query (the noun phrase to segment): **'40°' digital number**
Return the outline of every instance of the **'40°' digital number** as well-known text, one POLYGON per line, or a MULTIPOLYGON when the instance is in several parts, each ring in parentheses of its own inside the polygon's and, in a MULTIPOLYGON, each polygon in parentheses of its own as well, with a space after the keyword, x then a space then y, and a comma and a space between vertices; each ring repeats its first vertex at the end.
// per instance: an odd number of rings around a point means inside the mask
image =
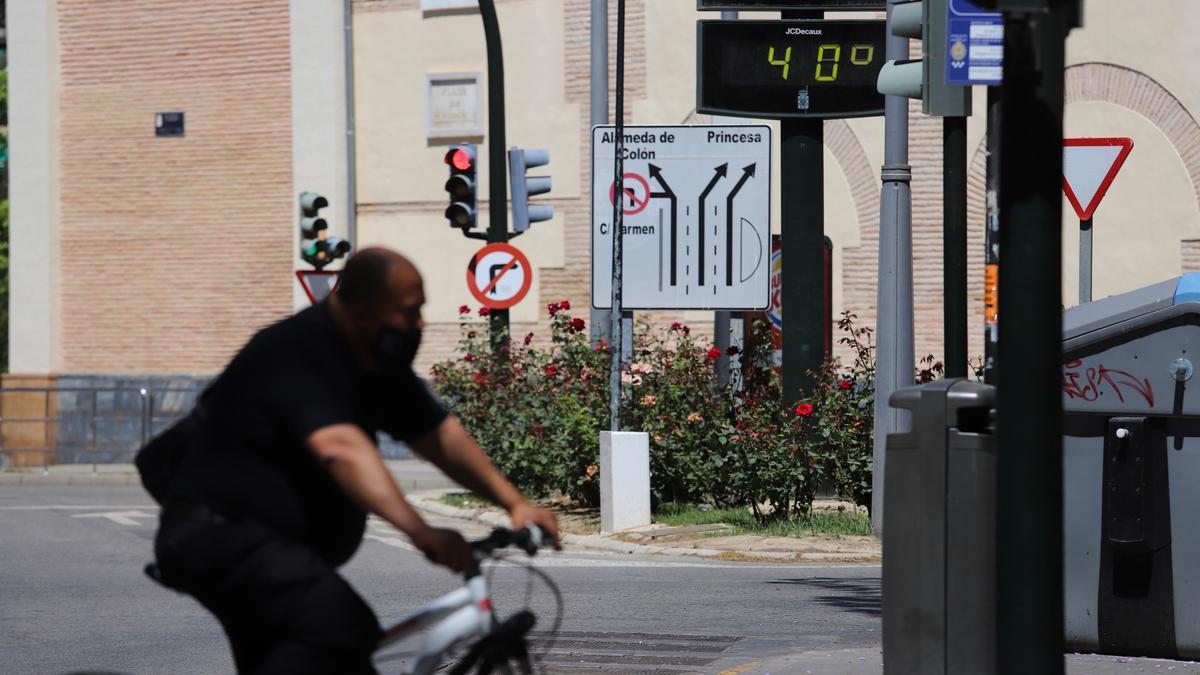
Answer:
MULTIPOLYGON (((838 77, 843 45, 835 44, 824 44, 818 46, 814 77, 817 82, 835 82, 838 77)), ((872 63, 874 56, 874 46, 867 44, 856 44, 850 46, 850 63, 855 66, 866 66, 872 63)), ((786 81, 789 77, 792 52, 792 47, 788 47, 784 50, 782 59, 776 59, 776 51, 774 47, 769 47, 768 60, 771 66, 781 67, 781 79, 786 81)))

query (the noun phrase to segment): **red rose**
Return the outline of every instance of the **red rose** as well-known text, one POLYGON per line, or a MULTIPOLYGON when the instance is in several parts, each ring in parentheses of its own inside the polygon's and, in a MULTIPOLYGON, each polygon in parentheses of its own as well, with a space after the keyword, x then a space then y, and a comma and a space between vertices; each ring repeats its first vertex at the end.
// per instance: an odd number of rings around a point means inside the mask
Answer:
POLYGON ((673 331, 679 331, 682 329, 683 325, 679 322, 673 322, 670 328, 673 331))
POLYGON ((601 339, 595 346, 594 349, 599 352, 604 351, 608 351, 609 345, 605 340, 601 339))
POLYGON ((730 356, 735 356, 741 353, 741 349, 736 345, 732 345, 726 350, 726 354, 730 356))
POLYGON ((811 416, 814 410, 813 406, 807 403, 801 403, 796 406, 794 411, 796 416, 807 418, 811 416))
POLYGON ((474 331, 469 331, 467 335, 469 339, 470 338, 475 338, 476 336, 476 332, 474 331))
POLYGON ((683 333, 685 336, 690 334, 690 329, 687 325, 683 325, 681 329, 683 333))
POLYGON ((849 390, 852 385, 849 379, 841 380, 839 384, 840 389, 845 390, 849 390))
POLYGON ((473 353, 468 352, 464 357, 464 361, 468 362, 473 362, 475 358, 473 354, 473 353))
POLYGON ((551 364, 546 366, 544 373, 546 377, 553 377, 558 373, 557 367, 553 364, 551 364))
POLYGON ((579 332, 583 331, 586 327, 586 323, 582 318, 576 317, 571 320, 569 325, 571 330, 575 332, 579 332))
POLYGON ((707 353, 707 357, 710 359, 716 359, 720 357, 722 353, 718 348, 712 347, 707 353))
POLYGON ((532 333, 527 334, 524 339, 524 344, 527 346, 531 343, 534 336, 534 333, 530 332, 532 333))
POLYGON ((550 303, 547 307, 550 315, 553 316, 561 309, 559 303, 550 303))
POLYGON ((466 305, 461 305, 458 310, 460 315, 462 315, 469 314, 470 310, 468 306, 466 305))
POLYGON ((475 372, 472 376, 473 381, 477 384, 484 384, 486 381, 486 377, 481 373, 475 372))
POLYGON ((484 306, 479 309, 478 314, 481 316, 487 316, 490 314, 490 310, 488 307, 484 306))
POLYGON ((559 303, 560 309, 565 310, 569 310, 571 306, 570 307, 570 302, 568 300, 564 300, 559 303))

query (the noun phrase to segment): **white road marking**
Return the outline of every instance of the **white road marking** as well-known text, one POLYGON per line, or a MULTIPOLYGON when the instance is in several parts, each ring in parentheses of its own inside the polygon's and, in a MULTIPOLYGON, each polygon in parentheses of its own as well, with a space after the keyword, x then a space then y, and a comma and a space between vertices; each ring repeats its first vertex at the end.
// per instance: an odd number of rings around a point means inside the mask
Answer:
POLYGON ((137 526, 141 524, 136 518, 155 518, 156 514, 147 513, 139 510, 130 510, 126 511, 117 511, 101 513, 76 514, 71 517, 76 518, 105 518, 119 525, 132 526, 137 526))
POLYGON ((28 505, 0 506, 0 511, 28 511, 51 510, 92 510, 115 509, 152 509, 157 510, 158 506, 151 504, 141 504, 137 505, 28 505))

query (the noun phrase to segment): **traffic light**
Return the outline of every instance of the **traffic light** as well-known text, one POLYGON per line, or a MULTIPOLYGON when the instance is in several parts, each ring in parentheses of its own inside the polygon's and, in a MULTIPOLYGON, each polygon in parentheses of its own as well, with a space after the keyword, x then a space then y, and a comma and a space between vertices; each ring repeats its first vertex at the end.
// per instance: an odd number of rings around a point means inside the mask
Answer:
POLYGON ((552 188, 552 179, 548 176, 540 176, 526 177, 526 173, 530 168, 547 165, 550 160, 549 149, 524 150, 514 146, 509 151, 509 168, 512 198, 513 227, 515 232, 522 232, 528 229, 531 223, 549 220, 554 216, 554 205, 529 203, 529 197, 550 192, 552 188))
POLYGON ((444 162, 449 166, 449 178, 444 186, 449 195, 449 205, 444 213, 452 227, 468 230, 475 227, 477 214, 476 173, 476 146, 472 144, 455 145, 446 153, 444 162))
POLYGON ((923 100, 922 111, 929 115, 949 117, 969 116, 971 111, 971 87, 945 84, 948 26, 948 0, 915 0, 893 5, 890 26, 893 35, 922 40, 923 59, 888 61, 880 72, 877 82, 878 91, 886 95, 894 95, 923 100))
POLYGON ((320 216, 319 211, 328 206, 328 200, 323 196, 310 192, 302 192, 299 197, 301 238, 301 258, 319 270, 335 260, 343 257, 350 252, 350 243, 344 239, 328 236, 328 222, 320 216))

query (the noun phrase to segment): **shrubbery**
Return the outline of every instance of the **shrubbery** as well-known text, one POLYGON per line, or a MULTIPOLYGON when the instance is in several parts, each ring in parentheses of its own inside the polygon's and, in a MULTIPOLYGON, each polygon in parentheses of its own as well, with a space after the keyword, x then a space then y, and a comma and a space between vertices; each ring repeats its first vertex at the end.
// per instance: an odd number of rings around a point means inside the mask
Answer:
MULTIPOLYGON (((857 354, 852 364, 829 363, 817 376, 817 384, 809 399, 783 404, 775 368, 731 348, 730 358, 745 360, 743 388, 718 385, 713 367, 721 352, 691 336, 688 326, 653 327, 642 323, 636 329, 633 358, 622 374, 622 428, 647 432, 651 440, 652 497, 655 503, 682 502, 749 507, 761 521, 807 514, 818 485, 830 481, 844 497, 869 506, 871 485, 874 352, 870 329, 856 327, 848 312, 840 322, 843 340, 857 354)), ((598 432, 609 427, 608 344, 590 345, 584 320, 571 315, 569 302, 551 304, 551 340, 545 347, 535 343, 533 334, 516 337, 496 352, 488 344, 487 323, 476 321, 467 306, 460 308, 462 335, 458 357, 434 366, 434 387, 503 471, 524 490, 538 497, 558 492, 592 505, 598 503, 598 432)))

